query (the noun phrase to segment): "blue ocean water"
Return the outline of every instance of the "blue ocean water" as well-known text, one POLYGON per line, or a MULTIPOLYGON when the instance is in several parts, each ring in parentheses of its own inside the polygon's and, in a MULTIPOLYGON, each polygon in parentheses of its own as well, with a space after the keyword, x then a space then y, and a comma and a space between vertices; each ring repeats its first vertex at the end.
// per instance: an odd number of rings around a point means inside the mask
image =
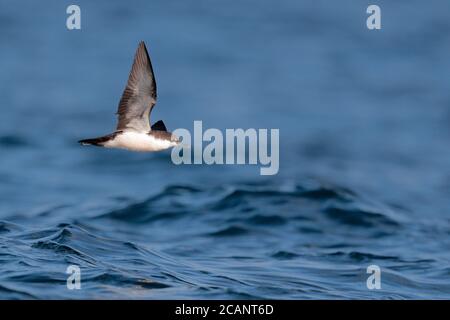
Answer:
POLYGON ((0 4, 0 299, 255 299, 423 299, 450 299, 450 142, 450 3, 446 1, 376 1, 382 11, 382 30, 369 31, 366 27, 368 1, 196 1, 171 2, 139 1, 117 3, 81 0, 82 30, 66 30, 67 1, 20 1, 0 4), (136 46, 141 39, 147 42, 158 84, 158 102, 152 114, 152 120, 164 119, 169 129, 182 128, 192 129, 194 119, 211 128, 280 128, 280 172, 274 176, 259 176, 259 166, 173 165, 169 152, 145 154, 78 146, 77 140, 109 133, 114 129, 116 108, 127 78, 136 46), (81 267, 81 290, 69 290, 66 285, 68 265, 81 267), (381 290, 369 290, 366 284, 370 264, 381 268, 381 290))

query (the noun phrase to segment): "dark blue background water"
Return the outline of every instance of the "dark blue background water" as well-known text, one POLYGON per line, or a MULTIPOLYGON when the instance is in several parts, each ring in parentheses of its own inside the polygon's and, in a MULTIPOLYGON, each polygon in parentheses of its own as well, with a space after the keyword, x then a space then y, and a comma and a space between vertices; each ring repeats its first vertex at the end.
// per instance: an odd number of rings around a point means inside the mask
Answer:
POLYGON ((108 1, 76 1, 82 12, 82 31, 68 31, 65 26, 67 1, 20 1, 0 4, 0 298, 151 298, 281 298, 285 299, 308 298, 450 298, 450 223, 449 212, 450 178, 450 1, 375 1, 382 8, 382 31, 369 31, 366 27, 368 1, 191 1, 128 1, 118 5, 108 1), (262 177, 257 166, 174 166, 169 153, 143 154, 78 146, 77 140, 111 132, 116 124, 114 114, 126 81, 136 46, 140 40, 147 41, 158 83, 158 101, 152 119, 164 119, 169 128, 192 128, 193 120, 203 120, 204 127, 227 128, 280 128, 280 173, 274 177, 262 177), (80 265, 82 290, 66 289, 66 267, 71 264, 80 265), (381 267, 382 290, 368 290, 366 268, 373 263, 381 267))

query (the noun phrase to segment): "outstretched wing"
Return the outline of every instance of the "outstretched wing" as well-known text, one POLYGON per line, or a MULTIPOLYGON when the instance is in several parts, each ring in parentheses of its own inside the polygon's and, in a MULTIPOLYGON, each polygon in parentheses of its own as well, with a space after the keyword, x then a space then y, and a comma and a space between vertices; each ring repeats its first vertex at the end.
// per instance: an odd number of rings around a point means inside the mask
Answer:
POLYGON ((150 59, 144 42, 140 42, 137 50, 127 84, 120 101, 117 113, 118 115, 118 121, 117 130, 132 129, 141 132, 150 132, 150 123, 149 116, 153 107, 156 103, 157 93, 156 84, 150 59))

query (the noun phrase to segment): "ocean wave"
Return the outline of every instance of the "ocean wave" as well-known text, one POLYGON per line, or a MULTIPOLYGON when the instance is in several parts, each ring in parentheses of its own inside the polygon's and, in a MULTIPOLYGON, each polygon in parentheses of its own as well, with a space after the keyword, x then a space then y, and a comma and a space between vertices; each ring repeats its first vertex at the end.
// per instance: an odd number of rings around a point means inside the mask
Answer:
MULTIPOLYGON (((404 213, 353 191, 328 184, 312 183, 276 185, 267 183, 241 183, 210 188, 196 185, 171 185, 143 200, 131 200, 127 197, 117 198, 114 207, 94 215, 90 214, 50 226, 39 227, 17 222, 0 221, 0 261, 2 265, 0 295, 13 298, 88 298, 92 297, 119 298, 191 298, 207 296, 211 298, 336 298, 377 297, 386 299, 424 297, 416 290, 423 284, 434 297, 444 297, 446 287, 435 279, 417 276, 413 270, 426 270, 439 263, 438 258, 426 259, 406 253, 394 246, 382 245, 388 243, 408 243, 408 238, 418 236, 407 232, 432 232, 427 226, 406 229, 406 224, 412 223, 404 213), (387 275, 383 279, 384 292, 377 294, 364 291, 365 269, 369 264, 379 264, 387 275), (73 264, 79 266, 82 273, 83 293, 72 292, 66 288, 66 267, 73 264), (41 291, 43 284, 51 289, 41 291)), ((82 210, 76 206, 61 205, 45 211, 39 211, 35 214, 46 221, 57 218, 62 212, 82 210)))
POLYGON ((174 185, 164 189, 159 193, 142 201, 132 202, 121 208, 114 209, 98 215, 96 219, 111 219, 123 221, 127 223, 150 223, 162 220, 170 220, 185 219, 187 215, 195 215, 197 219, 204 219, 203 215, 198 216, 198 212, 207 212, 209 218, 217 217, 221 211, 228 213, 220 217, 228 223, 236 223, 253 226, 253 225, 268 226, 282 225, 292 220, 315 220, 320 219, 317 213, 321 212, 331 223, 369 228, 386 227, 399 227, 400 223, 392 216, 391 211, 370 203, 350 190, 337 187, 323 186, 307 189, 298 185, 288 190, 280 190, 280 188, 263 186, 236 186, 226 189, 219 187, 208 189, 202 189, 194 186, 174 185), (310 211, 304 210, 304 208, 315 208, 310 211))

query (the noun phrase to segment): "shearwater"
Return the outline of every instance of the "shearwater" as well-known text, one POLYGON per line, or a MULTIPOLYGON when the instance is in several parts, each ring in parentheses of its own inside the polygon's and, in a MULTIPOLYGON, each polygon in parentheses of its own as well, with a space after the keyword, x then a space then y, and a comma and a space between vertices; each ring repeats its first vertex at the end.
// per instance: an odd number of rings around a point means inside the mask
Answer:
POLYGON ((151 62, 145 43, 141 41, 137 49, 126 87, 120 100, 117 113, 118 117, 118 124, 115 132, 101 137, 81 140, 78 142, 83 145, 91 145, 109 148, 117 148, 145 152, 158 151, 170 148, 179 144, 178 138, 167 130, 165 124, 160 120, 150 126, 150 114, 156 102, 157 96, 157 92, 156 83, 151 62))

